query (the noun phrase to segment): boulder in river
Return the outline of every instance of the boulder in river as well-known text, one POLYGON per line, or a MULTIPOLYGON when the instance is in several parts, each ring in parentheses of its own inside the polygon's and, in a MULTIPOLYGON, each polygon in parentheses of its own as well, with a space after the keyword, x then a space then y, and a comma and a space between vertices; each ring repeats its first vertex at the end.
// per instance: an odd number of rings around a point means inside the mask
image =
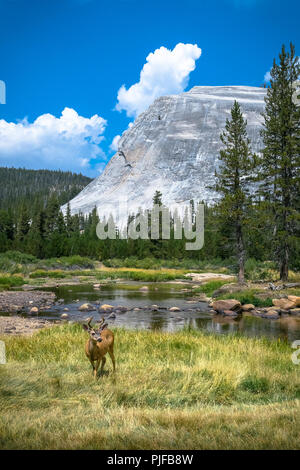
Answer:
POLYGON ((293 308, 296 308, 296 302, 285 298, 280 298, 282 299, 274 299, 272 300, 273 306, 277 307, 284 310, 289 310, 293 308))
POLYGON ((221 313, 223 313, 223 315, 234 318, 238 316, 238 313, 236 311, 230 310, 225 310, 221 313))
POLYGON ((212 304, 212 308, 218 313, 222 313, 225 311, 234 311, 238 313, 241 311, 241 303, 238 301, 234 299, 228 299, 224 300, 218 300, 213 302, 212 304))
POLYGON ((300 298, 299 296, 289 295, 288 296, 288 300, 294 303, 294 307, 292 308, 296 308, 300 307, 300 298))
POLYGON ((79 308, 79 311, 90 311, 95 310, 95 308, 92 304, 88 303, 86 303, 82 304, 79 308))
POLYGON ((169 311, 173 312, 177 312, 181 311, 181 309, 175 306, 170 308, 169 307, 169 311))
POLYGON ((248 311, 255 310, 255 306, 252 304, 243 304, 245 305, 241 305, 243 306, 241 307, 243 311, 248 311))
POLYGON ((263 318, 273 319, 277 319, 279 318, 279 314, 278 310, 277 310, 270 308, 271 309, 267 309, 262 315, 263 318))
POLYGON ((31 308, 29 312, 30 315, 37 315, 39 311, 38 307, 35 307, 35 306, 31 308))
POLYGON ((295 308, 290 310, 290 314, 293 316, 297 316, 300 317, 300 308, 295 308))

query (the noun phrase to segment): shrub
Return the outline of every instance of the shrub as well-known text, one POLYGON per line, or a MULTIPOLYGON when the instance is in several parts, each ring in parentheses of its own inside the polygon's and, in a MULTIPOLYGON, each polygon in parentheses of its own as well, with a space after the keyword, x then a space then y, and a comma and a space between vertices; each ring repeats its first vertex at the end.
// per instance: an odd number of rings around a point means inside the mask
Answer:
POLYGON ((217 299, 230 299, 234 297, 235 299, 239 301, 243 304, 252 304, 257 307, 270 307, 274 304, 272 304, 272 299, 268 297, 264 299, 257 296, 257 291, 253 289, 248 289, 238 292, 233 293, 235 294, 230 293, 218 296, 217 299))
POLYGON ((17 251, 8 251, 4 253, 5 258, 6 258, 17 263, 24 264, 34 263, 38 261, 38 260, 35 256, 17 251))
POLYGON ((218 289, 225 284, 226 284, 230 281, 226 280, 216 280, 205 283, 198 288, 193 290, 193 292, 198 293, 204 293, 208 295, 208 296, 212 296, 213 292, 218 289))
POLYGON ((20 286, 24 284, 24 279, 20 276, 1 276, 0 279, 0 285, 3 286, 10 288, 11 287, 16 287, 20 286))
POLYGON ((253 258, 248 258, 245 264, 245 272, 246 278, 254 281, 257 280, 275 280, 277 276, 276 268, 276 264, 271 261, 258 261, 253 258))
POLYGON ((29 277, 34 279, 37 278, 44 278, 48 277, 53 278, 65 278, 66 276, 67 275, 63 272, 59 270, 48 270, 50 271, 42 270, 37 270, 33 272, 32 272, 29 277))
POLYGON ((147 271, 113 270, 108 270, 106 271, 104 270, 97 273, 96 277, 100 280, 105 279, 118 279, 116 278, 129 279, 134 281, 155 282, 161 282, 174 280, 184 276, 180 273, 172 273, 165 271, 147 271))

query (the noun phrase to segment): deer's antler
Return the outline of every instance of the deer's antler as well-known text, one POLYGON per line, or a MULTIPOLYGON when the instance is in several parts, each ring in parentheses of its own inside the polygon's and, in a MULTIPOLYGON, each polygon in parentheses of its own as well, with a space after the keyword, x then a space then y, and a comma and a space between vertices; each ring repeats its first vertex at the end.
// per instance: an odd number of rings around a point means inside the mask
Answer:
POLYGON ((98 331, 101 331, 107 327, 108 325, 107 323, 103 323, 105 322, 104 317, 102 317, 100 323, 98 325, 98 331))
POLYGON ((87 325, 91 328, 92 328, 91 323, 91 322, 93 319, 93 317, 89 317, 87 320, 87 325))

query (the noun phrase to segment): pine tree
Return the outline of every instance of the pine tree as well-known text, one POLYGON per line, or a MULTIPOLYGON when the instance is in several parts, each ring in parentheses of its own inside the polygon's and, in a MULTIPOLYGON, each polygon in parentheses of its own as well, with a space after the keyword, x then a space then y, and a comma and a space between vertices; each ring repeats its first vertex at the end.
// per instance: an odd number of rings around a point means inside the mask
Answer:
POLYGON ((250 142, 247 136, 246 126, 247 124, 243 117, 240 105, 235 101, 231 111, 231 120, 226 120, 225 130, 220 137, 225 148, 220 151, 220 159, 222 163, 219 172, 216 172, 216 191, 222 195, 219 204, 220 215, 229 223, 231 223, 236 246, 239 270, 238 275, 238 281, 243 284, 244 280, 245 252, 244 233, 247 218, 247 207, 249 200, 249 184, 256 159, 251 153, 250 146, 250 142))
POLYGON ((280 266, 280 279, 284 281, 288 279, 288 272, 289 260, 295 234, 297 218, 299 223, 299 217, 297 213, 299 209, 299 169, 300 147, 300 106, 295 103, 293 99, 294 88, 293 84, 300 75, 300 65, 292 43, 288 53, 283 45, 279 58, 279 64, 274 60, 271 76, 270 87, 265 98, 266 106, 263 116, 264 120, 262 135, 265 148, 263 149, 259 172, 261 183, 260 193, 272 214, 273 224, 272 242, 275 249, 275 254, 280 266))

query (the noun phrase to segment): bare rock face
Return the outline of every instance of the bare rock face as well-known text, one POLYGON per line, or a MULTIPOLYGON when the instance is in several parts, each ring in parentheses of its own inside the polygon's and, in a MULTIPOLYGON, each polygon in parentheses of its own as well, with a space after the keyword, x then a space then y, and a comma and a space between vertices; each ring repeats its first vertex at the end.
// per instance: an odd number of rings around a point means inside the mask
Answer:
POLYGON ((130 212, 137 212, 139 208, 151 208, 154 191, 159 190, 163 195, 163 203, 171 208, 192 200, 210 202, 215 196, 214 192, 206 187, 213 185, 215 180, 214 174, 219 164, 219 152, 221 147, 220 134, 224 129, 226 118, 230 118, 230 111, 235 99, 239 102, 247 122, 248 135, 251 140, 253 150, 257 152, 261 149, 260 131, 266 90, 262 88, 239 86, 218 86, 214 87, 194 87, 188 92, 177 95, 160 97, 143 113, 137 118, 132 127, 123 134, 119 144, 119 150, 108 163, 103 173, 86 187, 83 191, 70 201, 72 213, 89 213, 96 205, 100 216, 111 214, 116 215, 116 205, 128 199, 130 212))

